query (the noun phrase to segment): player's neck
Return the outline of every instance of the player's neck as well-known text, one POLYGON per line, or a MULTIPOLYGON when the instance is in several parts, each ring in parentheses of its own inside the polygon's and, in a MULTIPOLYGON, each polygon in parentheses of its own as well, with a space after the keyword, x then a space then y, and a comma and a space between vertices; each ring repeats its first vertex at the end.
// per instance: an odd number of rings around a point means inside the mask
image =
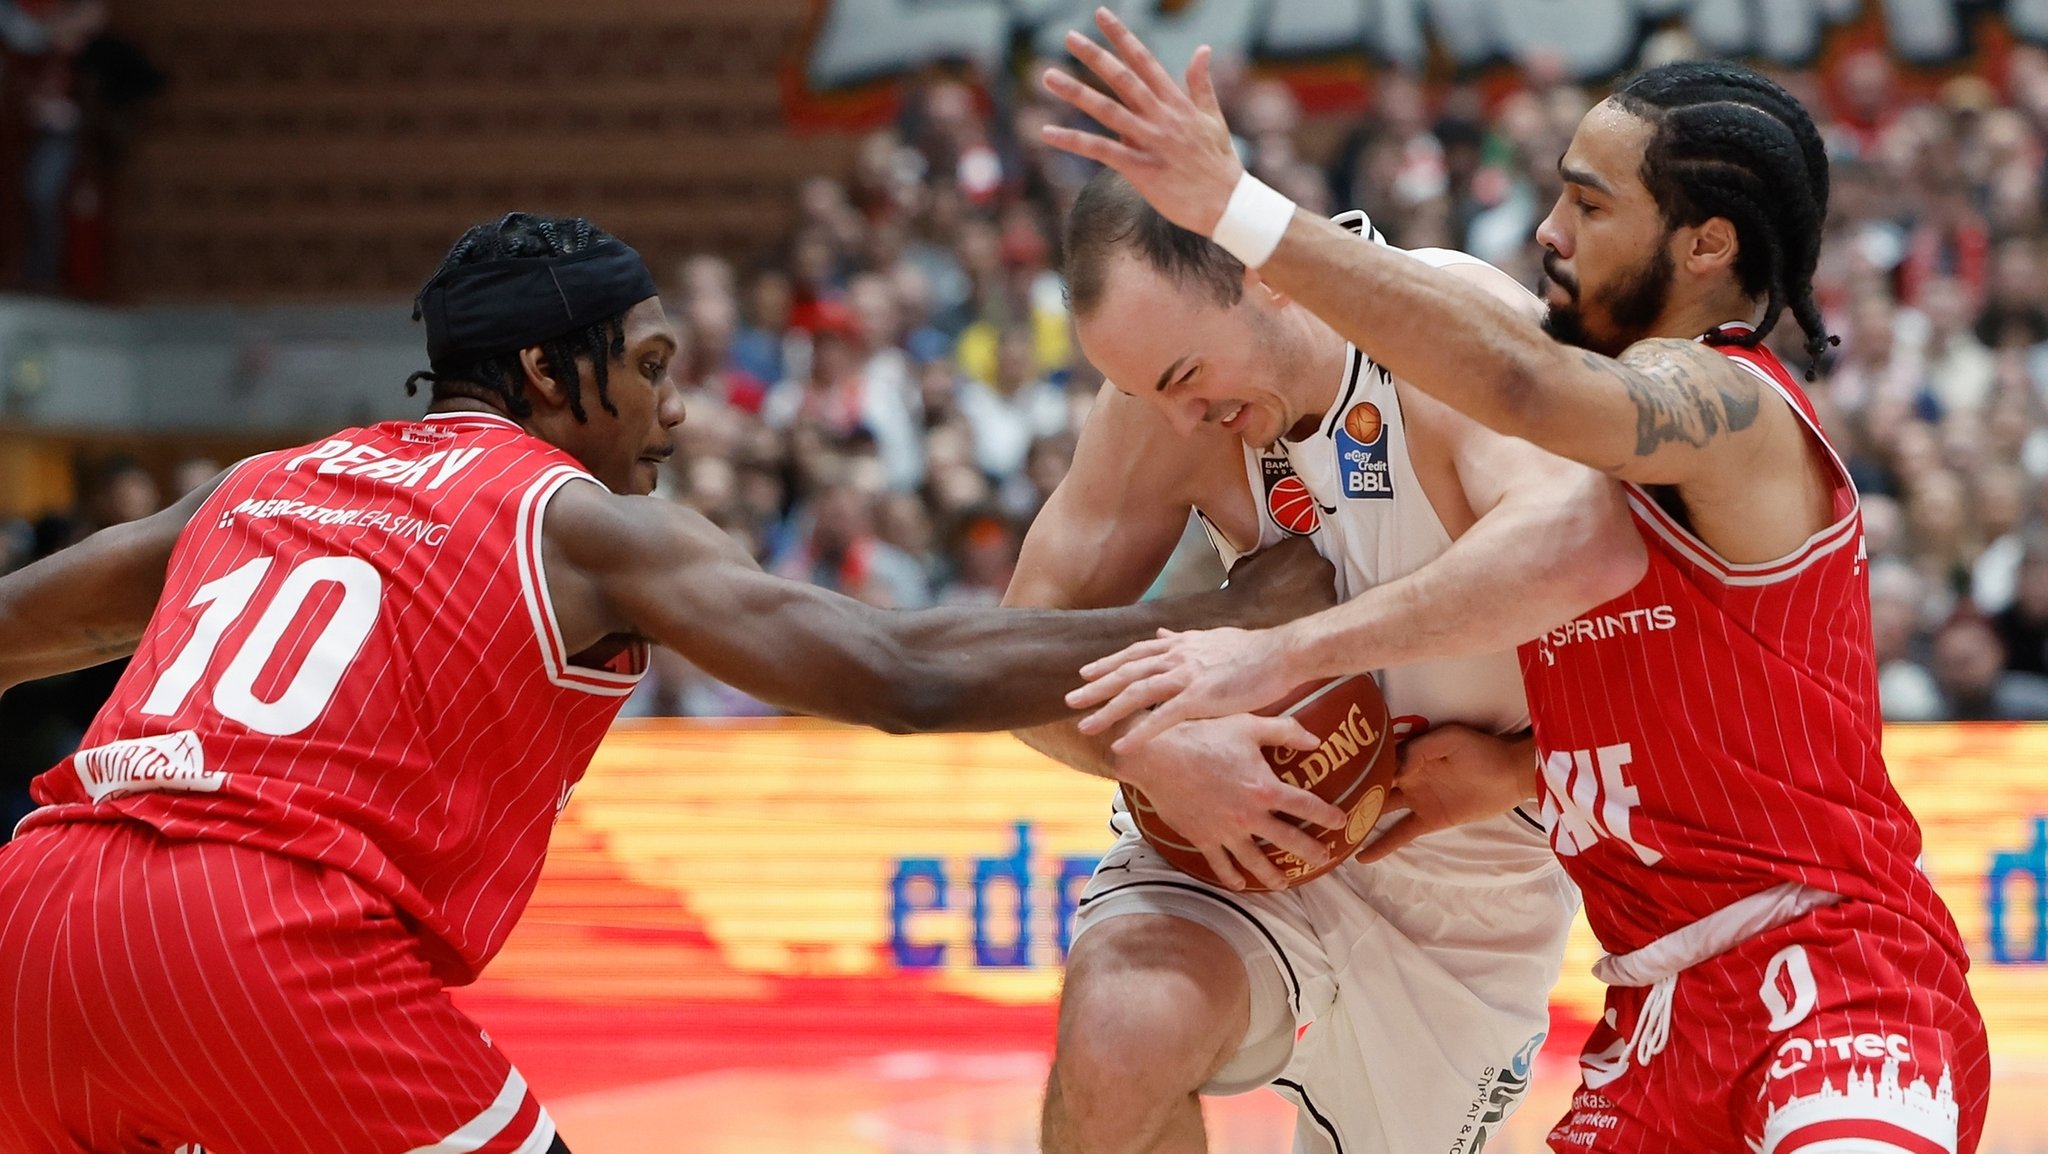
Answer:
POLYGON ((1308 337, 1309 356, 1305 368, 1305 382, 1314 390, 1308 394, 1308 415, 1316 415, 1319 424, 1320 417, 1337 404, 1350 356, 1350 345, 1340 334, 1319 319, 1309 316, 1312 325, 1308 337))
POLYGON ((1693 339, 1731 323, 1740 323, 1755 327, 1763 318, 1765 302, 1731 291, 1705 294, 1695 300, 1682 303, 1674 300, 1647 334, 1651 338, 1693 339))

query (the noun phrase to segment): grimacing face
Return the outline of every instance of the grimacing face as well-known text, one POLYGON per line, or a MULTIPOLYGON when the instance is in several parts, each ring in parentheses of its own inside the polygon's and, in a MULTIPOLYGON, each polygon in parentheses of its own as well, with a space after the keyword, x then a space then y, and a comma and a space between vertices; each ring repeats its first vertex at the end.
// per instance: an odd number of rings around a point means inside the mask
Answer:
POLYGON ((679 343, 658 298, 647 298, 624 314, 624 353, 608 364, 607 394, 618 413, 615 417, 597 400, 594 373, 587 364, 580 373, 585 421, 567 434, 574 442, 561 445, 615 493, 645 495, 654 491, 661 463, 675 451, 671 431, 684 420, 683 397, 669 370, 679 343))
POLYGON ((1205 427, 1218 428, 1260 448, 1271 445, 1303 421, 1317 419, 1322 411, 1308 394, 1320 383, 1306 377, 1306 356, 1295 338, 1288 305, 1253 281, 1236 307, 1219 304, 1195 286, 1182 287, 1129 254, 1113 255, 1102 300, 1090 314, 1076 318, 1076 333, 1086 357, 1125 393, 1157 407, 1177 431, 1188 436, 1205 427))
POLYGON ((1649 334, 1668 304, 1675 272, 1671 241, 1673 236, 1641 175, 1645 151, 1653 135, 1653 125, 1608 100, 1586 114, 1559 164, 1563 192, 1535 235, 1544 248, 1546 328, 1561 341, 1613 356, 1649 334))

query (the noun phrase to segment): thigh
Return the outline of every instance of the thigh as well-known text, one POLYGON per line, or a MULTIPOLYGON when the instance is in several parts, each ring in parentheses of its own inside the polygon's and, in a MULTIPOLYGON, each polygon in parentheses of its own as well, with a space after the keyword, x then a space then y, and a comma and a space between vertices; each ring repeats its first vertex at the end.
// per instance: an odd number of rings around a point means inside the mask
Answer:
POLYGON ((1981 1130, 1990 1074, 1982 1024, 1958 966, 1926 933, 1867 903, 1842 902, 1758 936, 1679 975, 1665 1049, 1645 1063, 1629 1051, 1648 991, 1610 989, 1606 1017, 1589 1039, 1581 1061, 1584 1083, 1572 1111, 1550 1138, 1554 1149, 1640 1152, 1703 1149, 1787 1154, 1836 1139, 1859 1140, 1858 1151, 1971 1151, 1981 1130))
POLYGON ((1729 1126, 1725 1108, 1712 1097, 1715 1080, 1722 1077, 1704 1058, 1711 1046, 1697 1051, 1682 1045, 1675 1034, 1670 1048, 1645 1065, 1638 1062, 1631 1050, 1648 995, 1646 988, 1609 987, 1601 1020, 1596 1023, 1580 1052, 1580 1083, 1564 1116, 1548 1134, 1548 1145, 1558 1154, 1743 1154, 1746 1150, 1729 1126))
POLYGON ((1349 887, 1309 897, 1309 908, 1337 966, 1337 999, 1326 1017, 1310 1024, 1301 1037, 1299 1059, 1283 1091, 1298 1101, 1307 1120, 1341 1140, 1341 1150, 1433 1154, 1482 1150, 1520 1105, 1549 1025, 1548 994, 1559 965, 1564 934, 1576 905, 1576 891, 1559 876, 1541 876, 1500 888, 1459 885, 1367 871, 1348 879, 1349 887))
POLYGON ((339 873, 222 843, 170 843, 139 827, 109 827, 85 883, 69 883, 73 904, 47 973, 58 996, 34 1026, 45 1046, 67 1054, 73 1096, 54 1105, 73 1133, 100 1132, 118 1118, 119 1133, 94 1145, 112 1149, 294 1150, 314 1154, 413 1149, 452 1140, 484 1154, 545 1150, 553 1126, 508 1061, 445 995, 412 936, 385 901, 339 873))
POLYGON ((1299 1027, 1324 1013, 1336 994, 1331 968, 1298 892, 1238 894, 1201 882, 1167 865, 1137 834, 1127 832, 1103 859, 1077 905, 1074 936, 1062 998, 1062 1031, 1101 1029, 1082 1014, 1098 995, 1111 996, 1110 983, 1137 987, 1131 1001, 1155 1016, 1187 1015, 1190 1007, 1207 1007, 1198 1025, 1218 1033, 1225 1046, 1222 1059, 1202 1087, 1204 1093, 1233 1095, 1263 1086, 1289 1065, 1299 1027), (1154 979, 1165 979, 1187 992, 1173 997, 1162 996, 1154 979))
POLYGON ((1989 1063, 1983 1023, 1969 992, 1961 965, 1922 930, 1869 903, 1843 902, 1747 944, 1715 969, 1716 995, 1744 1005, 1757 1056, 1731 1081, 1738 1130, 1767 1151, 1789 1153, 1830 1139, 1858 1139, 1873 1151, 1961 1151, 1975 1148, 1988 1098, 1989 1063))
POLYGON ((119 1133, 109 1124, 97 1133, 81 1125, 90 1115, 75 1009, 81 999, 66 964, 71 911, 84 901, 78 882, 93 849, 88 839, 64 836, 58 831, 39 831, 0 846, 0 1021, 7 1025, 0 1033, 0 1150, 25 1154, 83 1154, 94 1149, 118 1150, 119 1133))

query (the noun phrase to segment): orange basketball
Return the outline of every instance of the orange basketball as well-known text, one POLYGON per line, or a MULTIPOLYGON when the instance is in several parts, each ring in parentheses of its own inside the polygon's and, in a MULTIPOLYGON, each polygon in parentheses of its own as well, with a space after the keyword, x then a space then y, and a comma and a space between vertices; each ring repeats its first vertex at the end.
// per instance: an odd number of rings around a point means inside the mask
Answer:
MULTIPOLYGON (((1390 715, 1376 682, 1370 675, 1359 674, 1308 684, 1260 713, 1294 717, 1322 742, 1316 750, 1305 752, 1287 749, 1266 749, 1266 760, 1280 779, 1308 791, 1346 811, 1350 819, 1342 830, 1325 831, 1311 825, 1302 827, 1331 850, 1331 860, 1315 870, 1291 853, 1260 843, 1293 887, 1334 870, 1356 853, 1379 819, 1398 764, 1389 735, 1390 715)), ((1160 817, 1142 791, 1126 783, 1121 790, 1139 831, 1167 862, 1188 875, 1220 885, 1201 853, 1160 817)), ((1247 890, 1267 889, 1247 874, 1247 890)))
POLYGON ((1373 403, 1363 402, 1353 407, 1346 415, 1344 425, 1346 432, 1360 444, 1371 444, 1379 438, 1383 427, 1382 415, 1373 403))
POLYGON ((1289 532, 1303 535, 1315 532, 1319 527, 1319 517, 1314 496, 1298 476, 1287 475, 1273 485, 1268 495, 1268 505, 1275 522, 1289 532))

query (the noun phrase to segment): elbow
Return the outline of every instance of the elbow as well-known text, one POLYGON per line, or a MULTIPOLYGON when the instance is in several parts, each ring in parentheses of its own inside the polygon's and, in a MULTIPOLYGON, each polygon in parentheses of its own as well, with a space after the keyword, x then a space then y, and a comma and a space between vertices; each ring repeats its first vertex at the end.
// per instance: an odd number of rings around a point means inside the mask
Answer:
POLYGON ((1482 423, 1539 445, 1552 444, 1558 430, 1552 429, 1558 410, 1551 393, 1555 381, 1569 378, 1569 364, 1561 359, 1567 347, 1538 332, 1539 340, 1519 339, 1497 363, 1492 390, 1499 409, 1499 420, 1480 419, 1482 423))
POLYGON ((945 684, 912 680, 897 683, 882 699, 883 704, 873 725, 884 732, 899 735, 954 731, 966 726, 966 707, 961 695, 945 684))
POLYGON ((1564 536, 1572 543, 1566 553, 1562 576, 1579 613, 1625 594, 1643 580, 1648 568, 1648 550, 1636 530, 1618 486, 1603 482, 1601 499, 1584 503, 1575 513, 1573 531, 1564 536))

